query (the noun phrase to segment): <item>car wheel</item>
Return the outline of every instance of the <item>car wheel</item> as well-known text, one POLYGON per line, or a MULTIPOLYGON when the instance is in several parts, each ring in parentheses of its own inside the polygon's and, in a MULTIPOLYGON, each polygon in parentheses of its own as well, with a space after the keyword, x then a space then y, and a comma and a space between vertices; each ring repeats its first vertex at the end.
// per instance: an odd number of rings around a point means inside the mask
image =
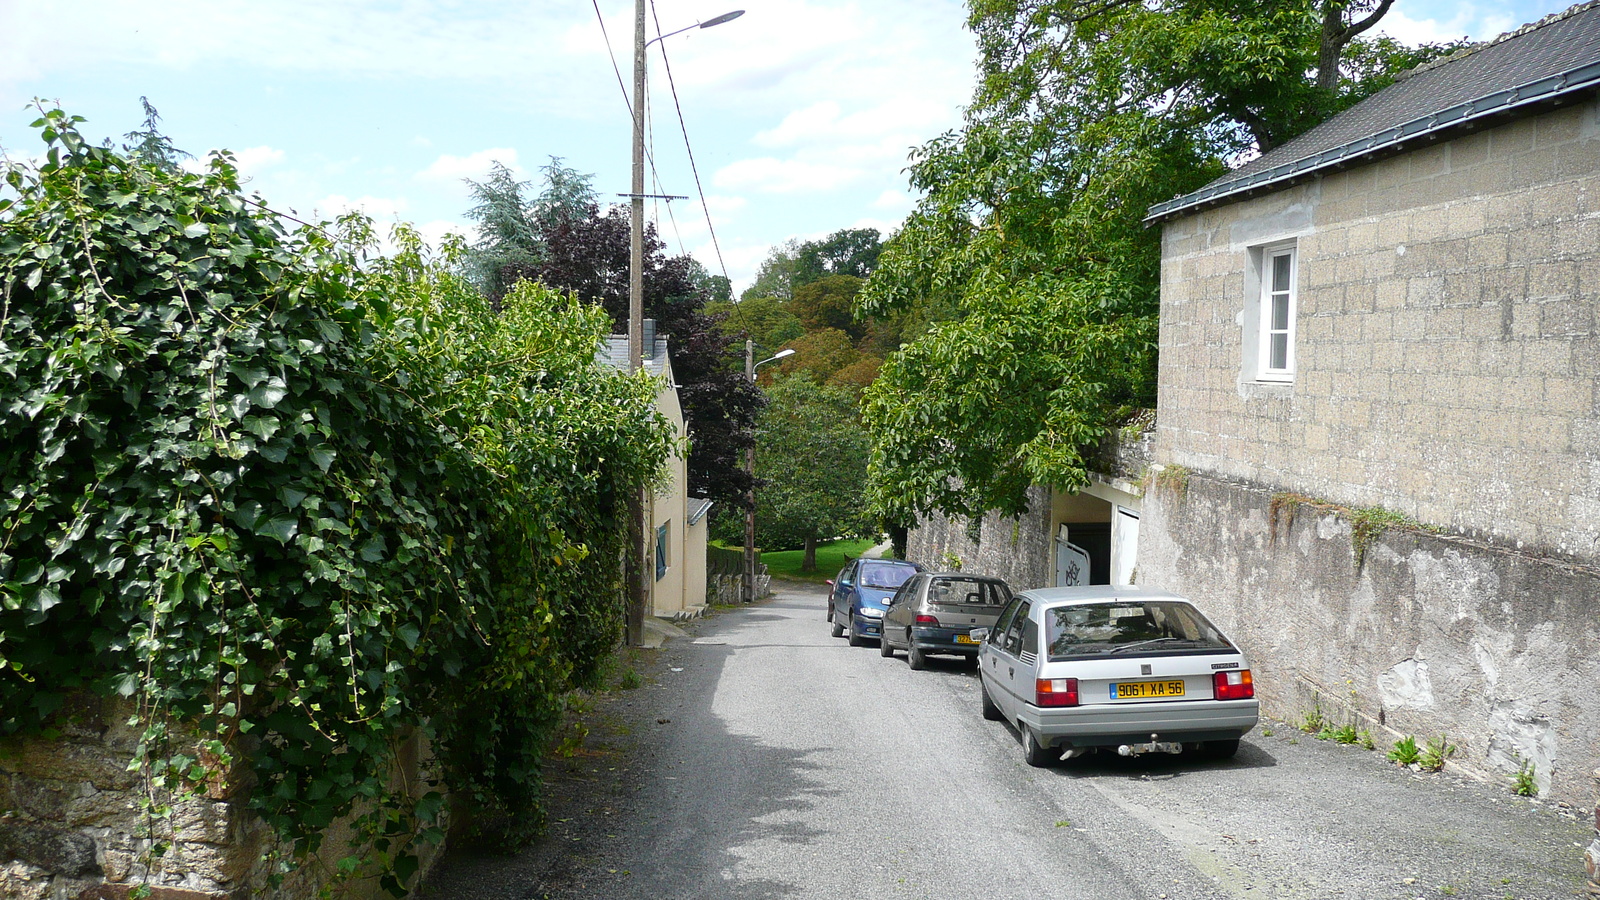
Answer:
POLYGON ((826 621, 830 623, 834 620, 834 612, 832 604, 830 603, 827 608, 826 613, 826 621))
POLYGON ((886 629, 880 639, 880 656, 887 658, 892 658, 894 654, 894 650, 887 637, 886 629))
POLYGON ((844 629, 841 623, 836 620, 832 620, 831 636, 835 638, 843 636, 844 629))
POLYGON ((1022 732, 1023 750, 1026 763, 1030 766, 1038 768, 1049 767, 1055 762, 1059 755, 1042 746, 1032 731, 1028 726, 1022 725, 1022 732))
POLYGON ((862 637, 857 633, 856 629, 853 624, 849 629, 848 638, 849 645, 852 647, 862 647, 866 646, 866 638, 862 637))
POLYGON ((907 659, 910 669, 919 671, 925 669, 926 665, 926 653, 922 650, 911 643, 908 638, 907 659))
POLYGON ((998 706, 994 703, 980 677, 980 689, 982 716, 986 721, 1001 721, 1003 716, 998 706))
POLYGON ((1202 751, 1205 756, 1215 759, 1228 759, 1233 757, 1237 754, 1240 744, 1239 738, 1229 740, 1222 740, 1206 741, 1203 746, 1202 751))

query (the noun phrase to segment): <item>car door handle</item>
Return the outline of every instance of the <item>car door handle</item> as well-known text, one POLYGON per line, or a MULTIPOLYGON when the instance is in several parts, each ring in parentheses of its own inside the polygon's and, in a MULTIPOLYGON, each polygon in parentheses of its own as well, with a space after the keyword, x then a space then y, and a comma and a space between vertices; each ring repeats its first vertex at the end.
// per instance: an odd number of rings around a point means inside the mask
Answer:
POLYGON ((1008 677, 1014 677, 1014 667, 1008 667, 1008 677))

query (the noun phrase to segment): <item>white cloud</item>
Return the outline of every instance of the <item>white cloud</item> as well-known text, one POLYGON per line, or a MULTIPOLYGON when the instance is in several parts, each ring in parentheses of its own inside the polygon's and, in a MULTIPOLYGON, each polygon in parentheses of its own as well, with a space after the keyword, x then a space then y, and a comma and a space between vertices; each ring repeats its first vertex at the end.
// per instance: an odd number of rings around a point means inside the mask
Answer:
POLYGON ((442 220, 438 220, 416 225, 416 229, 426 241, 430 247, 437 249, 442 243, 446 235, 454 233, 466 236, 470 242, 472 236, 469 229, 461 223, 442 220))
POLYGON ((860 169, 798 159, 784 160, 770 157, 740 160, 724 167, 713 176, 713 183, 726 190, 753 190, 770 193, 793 193, 805 191, 829 191, 846 187, 860 180, 862 173, 860 169))
POLYGON ((912 205, 913 199, 906 192, 898 190, 884 190, 871 204, 872 208, 879 209, 907 210, 912 205))
POLYGON ((247 176, 256 174, 268 168, 275 166, 284 161, 285 157, 285 151, 267 146, 257 146, 234 152, 236 163, 241 173, 247 176))
POLYGON ((487 149, 461 157, 444 153, 430 165, 415 176, 416 180, 438 182, 458 182, 464 179, 482 179, 490 172, 493 164, 497 162, 511 170, 519 178, 526 177, 517 162, 518 154, 515 148, 500 147, 487 149))
POLYGON ((317 209, 322 215, 334 217, 358 210, 375 219, 382 220, 393 220, 401 218, 410 205, 405 198, 390 198, 367 196, 352 198, 337 194, 333 194, 326 197, 317 204, 317 209))

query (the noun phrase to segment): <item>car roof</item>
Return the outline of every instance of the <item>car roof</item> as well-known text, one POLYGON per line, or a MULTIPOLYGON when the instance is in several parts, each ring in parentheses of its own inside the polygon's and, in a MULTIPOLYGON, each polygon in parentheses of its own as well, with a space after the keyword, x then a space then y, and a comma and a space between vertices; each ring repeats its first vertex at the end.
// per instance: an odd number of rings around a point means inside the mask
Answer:
POLYGON ((997 576, 955 571, 924 572, 929 579, 946 578, 1004 583, 1002 578, 997 576))
POLYGON ((1133 586, 1104 585, 1035 588, 1017 595, 1038 604, 1062 605, 1111 601, 1133 601, 1156 600, 1192 603, 1189 599, 1169 592, 1133 586))

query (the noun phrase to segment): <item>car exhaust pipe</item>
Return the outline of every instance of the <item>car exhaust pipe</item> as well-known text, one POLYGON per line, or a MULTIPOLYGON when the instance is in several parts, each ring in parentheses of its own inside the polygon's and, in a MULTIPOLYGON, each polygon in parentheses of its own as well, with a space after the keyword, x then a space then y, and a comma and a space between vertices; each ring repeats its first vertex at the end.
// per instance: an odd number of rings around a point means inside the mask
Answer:
POLYGON ((1061 761, 1066 761, 1089 754, 1092 748, 1084 747, 1068 747, 1062 753, 1060 757, 1061 761))

